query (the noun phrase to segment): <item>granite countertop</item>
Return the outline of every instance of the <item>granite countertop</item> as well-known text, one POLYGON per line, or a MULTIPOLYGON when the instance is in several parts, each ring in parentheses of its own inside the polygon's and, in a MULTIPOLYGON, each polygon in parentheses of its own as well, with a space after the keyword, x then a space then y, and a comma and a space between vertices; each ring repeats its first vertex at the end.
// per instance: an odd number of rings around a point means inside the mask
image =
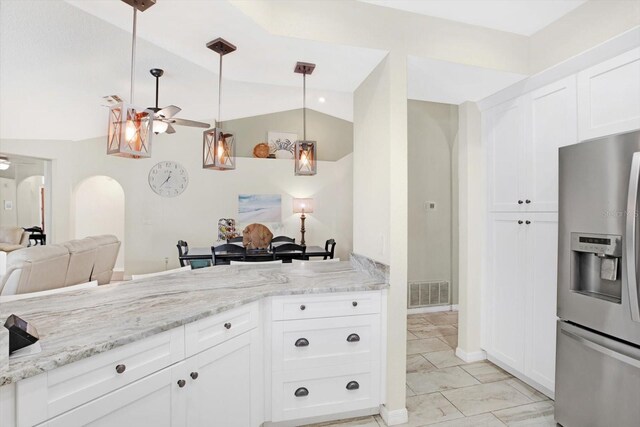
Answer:
MULTIPOLYGON (((54 295, 0 304, 0 311, 5 317, 13 313, 32 323, 39 332, 42 351, 38 354, 9 359, 8 366, 0 370, 0 386, 18 381, 185 324, 270 296, 338 292, 377 290, 386 288, 389 280, 372 266, 352 261, 327 263, 311 262, 301 264, 220 266, 143 279, 54 295)), ((8 352, 6 346, 2 351, 8 352)))

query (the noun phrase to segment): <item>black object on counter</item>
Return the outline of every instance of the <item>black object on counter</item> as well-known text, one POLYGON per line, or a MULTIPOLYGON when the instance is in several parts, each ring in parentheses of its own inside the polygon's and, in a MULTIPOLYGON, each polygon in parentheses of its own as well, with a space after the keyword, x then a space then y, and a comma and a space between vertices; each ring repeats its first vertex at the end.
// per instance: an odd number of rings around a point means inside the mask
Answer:
POLYGON ((10 354, 20 349, 33 344, 39 340, 39 336, 37 331, 34 326, 30 324, 13 313, 7 319, 4 325, 9 331, 9 354, 10 354))

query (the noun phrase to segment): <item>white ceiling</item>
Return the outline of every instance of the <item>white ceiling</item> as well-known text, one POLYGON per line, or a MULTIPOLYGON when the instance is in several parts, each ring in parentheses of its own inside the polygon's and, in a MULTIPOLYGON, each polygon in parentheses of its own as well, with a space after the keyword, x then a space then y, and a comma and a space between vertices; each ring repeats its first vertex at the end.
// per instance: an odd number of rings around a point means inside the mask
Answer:
POLYGON ((410 56, 407 62, 408 86, 408 98, 418 100, 444 103, 457 105, 467 101, 478 101, 507 87, 529 76, 506 72, 447 62, 410 56))
POLYGON ((359 0, 364 2, 414 13, 426 15, 503 31, 529 36, 540 30, 587 1, 588 0, 359 0))

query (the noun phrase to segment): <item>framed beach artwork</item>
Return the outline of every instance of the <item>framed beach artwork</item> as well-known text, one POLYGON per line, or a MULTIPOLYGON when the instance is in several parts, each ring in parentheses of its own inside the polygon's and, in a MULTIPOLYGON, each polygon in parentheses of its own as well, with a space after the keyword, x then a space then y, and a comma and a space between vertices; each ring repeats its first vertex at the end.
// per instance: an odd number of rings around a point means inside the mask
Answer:
POLYGON ((275 155, 276 158, 281 159, 293 159, 294 155, 295 143, 298 137, 296 133, 279 132, 269 131, 268 136, 269 154, 275 155))
POLYGON ((242 224, 257 223, 280 223, 282 218, 281 199, 281 195, 258 195, 240 194, 238 197, 238 222, 242 224))

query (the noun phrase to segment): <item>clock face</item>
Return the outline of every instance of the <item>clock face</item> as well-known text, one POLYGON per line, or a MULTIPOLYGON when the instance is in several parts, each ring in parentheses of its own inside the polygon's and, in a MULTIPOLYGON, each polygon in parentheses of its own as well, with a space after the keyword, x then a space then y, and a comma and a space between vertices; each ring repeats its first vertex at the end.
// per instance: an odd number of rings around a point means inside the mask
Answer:
POLYGON ((167 197, 174 197, 179 195, 188 187, 188 175, 186 170, 183 166, 176 162, 170 161, 165 161, 157 163, 150 171, 148 178, 151 189, 160 196, 167 197))

